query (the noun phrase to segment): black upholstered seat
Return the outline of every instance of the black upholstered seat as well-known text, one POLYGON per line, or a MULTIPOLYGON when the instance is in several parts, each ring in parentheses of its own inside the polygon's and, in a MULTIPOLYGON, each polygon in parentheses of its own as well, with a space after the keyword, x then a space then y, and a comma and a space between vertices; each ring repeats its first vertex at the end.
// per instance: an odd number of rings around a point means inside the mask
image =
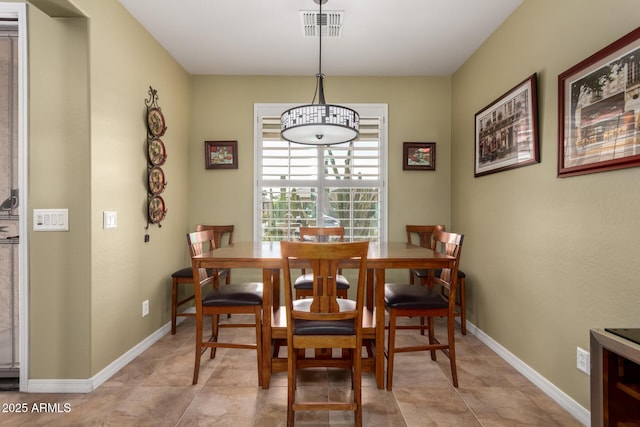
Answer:
MULTIPOLYGON (((313 286, 313 273, 308 273, 301 275, 294 281, 294 288, 296 291, 303 290, 311 290, 313 286)), ((337 275, 336 280, 337 290, 349 290, 349 283, 347 279, 342 275, 337 275)))
POLYGON ((391 308, 416 309, 441 308, 446 308, 448 305, 448 300, 439 292, 427 287, 404 284, 385 284, 385 305, 391 308))
POLYGON ((243 283, 241 284, 235 284, 212 289, 203 299, 202 306, 239 306, 262 305, 263 287, 262 283, 243 283))
MULTIPOLYGON (((299 335, 351 335, 355 333, 353 320, 341 320, 323 321, 315 320, 293 319, 294 330, 294 334, 299 335)), ((294 310, 303 311, 309 311, 313 299, 301 299, 293 301, 293 306, 294 310)), ((356 310, 356 302, 352 300, 342 299, 338 299, 337 301, 341 311, 347 311, 356 310)))

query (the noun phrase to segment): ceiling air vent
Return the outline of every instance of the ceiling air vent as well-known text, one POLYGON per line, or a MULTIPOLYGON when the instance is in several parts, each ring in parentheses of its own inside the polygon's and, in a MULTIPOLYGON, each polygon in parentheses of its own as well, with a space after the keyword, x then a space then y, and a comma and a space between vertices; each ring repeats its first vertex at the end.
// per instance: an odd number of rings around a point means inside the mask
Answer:
POLYGON ((320 23, 319 19, 322 18, 322 36, 325 37, 334 38, 341 37, 344 15, 344 11, 323 11, 322 16, 321 17, 318 11, 300 11, 302 21, 304 37, 311 38, 318 38, 318 30, 320 23))

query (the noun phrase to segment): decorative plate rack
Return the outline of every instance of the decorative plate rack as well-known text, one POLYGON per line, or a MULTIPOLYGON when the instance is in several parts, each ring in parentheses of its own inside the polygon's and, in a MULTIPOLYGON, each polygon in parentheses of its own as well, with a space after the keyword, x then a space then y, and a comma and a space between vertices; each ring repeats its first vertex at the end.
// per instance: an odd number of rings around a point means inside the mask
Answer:
POLYGON ((161 166, 165 163, 167 156, 166 148, 161 138, 165 133, 167 128, 164 116, 157 102, 158 100, 157 91, 150 86, 149 89, 149 98, 144 101, 147 108, 147 151, 148 157, 147 172, 148 178, 147 182, 148 188, 147 204, 148 210, 147 225, 145 229, 148 229, 150 224, 156 224, 161 228, 161 223, 165 218, 167 211, 164 199, 160 194, 165 190, 167 183, 165 178, 165 174, 161 166))

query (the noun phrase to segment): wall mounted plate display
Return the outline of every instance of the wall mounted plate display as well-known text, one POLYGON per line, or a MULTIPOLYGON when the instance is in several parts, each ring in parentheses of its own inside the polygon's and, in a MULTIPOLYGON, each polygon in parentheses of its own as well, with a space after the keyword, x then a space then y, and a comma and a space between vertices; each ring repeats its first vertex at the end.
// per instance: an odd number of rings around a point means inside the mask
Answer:
POLYGON ((164 172, 161 167, 155 166, 149 171, 148 178, 149 192, 154 195, 157 195, 163 192, 166 186, 165 177, 164 172))
POLYGON ((165 133, 166 129, 165 120, 163 115, 159 107, 149 109, 147 116, 147 123, 149 131, 152 135, 157 137, 161 136, 165 133))
MULTIPOLYGON (((157 103, 158 99, 157 91, 150 86, 149 89, 149 98, 144 101, 147 109, 146 121, 147 133, 147 154, 148 158, 147 171, 147 177, 148 193, 147 197, 148 211, 148 221, 145 229, 149 229, 149 224, 156 224, 161 227, 160 222, 164 220, 167 212, 166 206, 163 198, 158 195, 165 190, 167 184, 164 171, 160 166, 165 163, 167 156, 166 149, 164 144, 160 137, 164 135, 167 129, 164 116, 160 108, 157 103)), ((148 233, 145 237, 145 242, 149 241, 148 233)))
POLYGON ((164 144, 160 138, 154 138, 148 142, 148 155, 149 161, 152 165, 156 166, 160 166, 164 164, 167 156, 166 151, 164 144))
POLYGON ((166 208, 164 200, 161 196, 155 196, 152 197, 149 201, 148 210, 148 217, 150 222, 154 224, 158 224, 165 218, 166 212, 166 208))

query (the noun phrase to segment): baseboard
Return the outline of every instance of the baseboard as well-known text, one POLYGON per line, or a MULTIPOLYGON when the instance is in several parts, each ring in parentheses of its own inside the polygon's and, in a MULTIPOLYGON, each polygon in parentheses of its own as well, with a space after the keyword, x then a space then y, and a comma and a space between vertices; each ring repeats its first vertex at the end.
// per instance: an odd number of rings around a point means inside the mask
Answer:
POLYGON ((514 368, 538 387, 542 391, 546 394, 585 426, 590 426, 591 418, 590 412, 553 384, 519 359, 505 348, 483 332, 471 323, 467 321, 467 331, 478 338, 482 342, 490 348, 514 368))
POLYGON ((170 323, 167 323, 106 367, 94 376, 88 379, 29 379, 27 382, 27 388, 26 392, 31 393, 90 393, 96 389, 129 363, 146 350, 157 341, 169 332, 171 328, 170 323))

